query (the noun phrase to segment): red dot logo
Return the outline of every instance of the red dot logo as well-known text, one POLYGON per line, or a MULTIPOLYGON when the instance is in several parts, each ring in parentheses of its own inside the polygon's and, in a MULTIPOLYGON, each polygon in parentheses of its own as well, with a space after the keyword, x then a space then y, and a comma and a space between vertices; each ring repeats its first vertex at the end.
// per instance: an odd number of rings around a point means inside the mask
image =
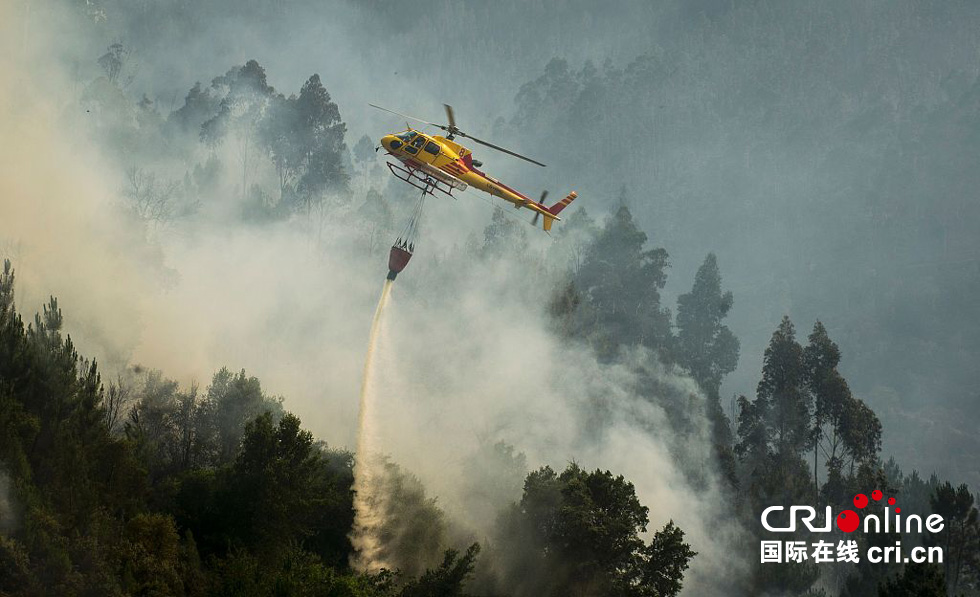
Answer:
POLYGON ((897 513, 901 513, 901 508, 897 507, 895 509, 896 514, 897 513))
POLYGON ((868 497, 864 494, 857 494, 854 498, 853 502, 856 508, 861 509, 865 508, 868 504, 868 497))
POLYGON ((860 523, 860 518, 858 514, 851 510, 842 511, 837 517, 836 524, 840 530, 846 533, 854 532, 858 527, 860 523))
POLYGON ((871 495, 873 500, 875 501, 879 501, 882 499, 883 495, 881 491, 876 489, 876 490, 872 491, 871 495))
POLYGON ((896 499, 894 497, 890 497, 887 502, 889 505, 893 505, 896 503, 896 499))

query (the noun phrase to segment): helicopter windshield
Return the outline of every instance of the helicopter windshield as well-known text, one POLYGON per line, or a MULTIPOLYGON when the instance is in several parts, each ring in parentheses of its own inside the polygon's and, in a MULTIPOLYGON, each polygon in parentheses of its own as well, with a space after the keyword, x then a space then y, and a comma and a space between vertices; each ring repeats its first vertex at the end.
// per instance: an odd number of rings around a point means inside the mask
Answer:
POLYGON ((418 134, 414 131, 408 131, 394 135, 401 140, 406 143, 410 142, 412 138, 413 138, 418 134))

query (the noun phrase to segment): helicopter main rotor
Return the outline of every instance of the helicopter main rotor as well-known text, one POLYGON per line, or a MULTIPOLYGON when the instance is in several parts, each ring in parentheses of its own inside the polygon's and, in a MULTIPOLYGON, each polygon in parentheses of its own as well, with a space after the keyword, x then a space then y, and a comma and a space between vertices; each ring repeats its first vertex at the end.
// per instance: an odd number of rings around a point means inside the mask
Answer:
POLYGON ((477 138, 463 132, 457 127, 453 107, 444 103, 448 124, 444 125, 431 122, 412 116, 404 114, 373 104, 368 104, 372 107, 413 120, 438 128, 448 133, 446 137, 447 140, 453 140, 455 136, 459 136, 468 139, 485 146, 518 158, 542 167, 546 167, 546 165, 528 157, 491 143, 477 138))

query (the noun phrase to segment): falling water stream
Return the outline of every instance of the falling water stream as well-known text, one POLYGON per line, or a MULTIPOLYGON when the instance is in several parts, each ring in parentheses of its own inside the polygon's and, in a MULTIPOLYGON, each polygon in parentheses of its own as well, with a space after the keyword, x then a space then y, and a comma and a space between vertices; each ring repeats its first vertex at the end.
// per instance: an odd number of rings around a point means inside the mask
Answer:
POLYGON ((372 370, 374 357, 381 330, 384 312, 393 281, 389 278, 384 284, 373 319, 363 372, 360 398, 354 467, 354 498, 355 518, 350 537, 354 550, 351 564, 356 569, 369 572, 375 572, 384 567, 389 567, 382 556, 381 530, 384 512, 384 492, 380 490, 383 462, 378 449, 374 417, 375 388, 372 382, 372 370))

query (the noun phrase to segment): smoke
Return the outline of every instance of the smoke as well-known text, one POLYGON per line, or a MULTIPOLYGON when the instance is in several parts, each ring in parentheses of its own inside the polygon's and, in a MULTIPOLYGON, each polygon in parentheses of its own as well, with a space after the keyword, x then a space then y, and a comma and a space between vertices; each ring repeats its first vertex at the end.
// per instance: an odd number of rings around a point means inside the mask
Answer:
MULTIPOLYGON (((353 539, 366 569, 387 564, 376 537, 387 477, 370 476, 374 455, 385 454, 415 474, 454 523, 479 538, 492 536, 491 516, 470 516, 475 499, 461 479, 494 480, 466 463, 482 444, 504 442, 524 454, 528 468, 574 462, 623 474, 635 484, 641 502, 650 507, 651 532, 674 518, 698 553, 684 583, 689 594, 725 594, 740 571, 737 537, 709 460, 710 450, 702 399, 691 380, 658 364, 655 355, 637 349, 614 363, 599 362, 589 348, 556 337, 544 308, 554 280, 544 258, 548 240, 531 230, 527 255, 484 258, 454 242, 462 231, 480 231, 489 217, 484 204, 469 200, 433 203, 418 252, 381 317, 386 294, 378 304, 359 410, 358 394, 365 333, 377 287, 386 270, 383 252, 372 250, 354 216, 360 196, 336 197, 339 204, 319 216, 251 226, 232 218, 237 164, 228 161, 223 185, 206 197, 201 215, 154 233, 122 207, 126 165, 108 157, 120 151, 85 111, 48 46, 58 48, 35 17, 29 49, 21 46, 23 35, 2 35, 0 65, 8 74, 0 85, 0 136, 11 141, 0 148, 0 247, 16 261, 19 310, 29 313, 50 293, 59 297, 68 330, 83 354, 96 356, 108 372, 136 362, 158 368, 186 383, 207 380, 218 367, 244 368, 261 379, 268 392, 286 395, 285 407, 301 417, 305 426, 334 446, 358 445, 358 525, 353 539), (690 426, 677 430, 662 406, 675 405, 690 426)), ((520 498, 518 483, 489 497, 481 512, 492 511, 520 498)), ((388 184, 357 172, 354 189, 388 184)), ((254 181, 268 180, 269 172, 255 171, 254 181)), ((188 145, 189 163, 201 151, 188 145)), ((16 13, 3 27, 23 22, 16 13)), ((398 195, 392 191, 385 196, 397 206, 398 195)), ((214 71, 194 75, 206 80, 214 71)))
POLYGON ((702 396, 692 380, 661 365, 651 352, 637 349, 614 363, 600 363, 588 347, 560 339, 549 330, 538 293, 544 294, 546 276, 528 274, 533 266, 460 256, 445 258, 437 265, 417 258, 399 286, 387 306, 389 321, 377 371, 378 404, 377 435, 381 449, 418 475, 454 522, 479 538, 493 538, 493 518, 470 515, 488 509, 480 500, 495 499, 489 510, 497 510, 520 498, 520 483, 511 484, 512 494, 473 492, 471 479, 486 477, 484 485, 499 482, 499 471, 473 468, 480 462, 470 456, 483 445, 504 442, 523 452, 531 469, 547 464, 559 469, 572 460, 584 467, 608 469, 633 481, 641 502, 650 508, 650 533, 672 519, 679 524, 698 553, 684 584, 691 595, 729 593, 744 567, 735 547, 740 535, 710 464, 710 443, 702 396), (676 406, 690 426, 677 431, 661 404, 676 406))

